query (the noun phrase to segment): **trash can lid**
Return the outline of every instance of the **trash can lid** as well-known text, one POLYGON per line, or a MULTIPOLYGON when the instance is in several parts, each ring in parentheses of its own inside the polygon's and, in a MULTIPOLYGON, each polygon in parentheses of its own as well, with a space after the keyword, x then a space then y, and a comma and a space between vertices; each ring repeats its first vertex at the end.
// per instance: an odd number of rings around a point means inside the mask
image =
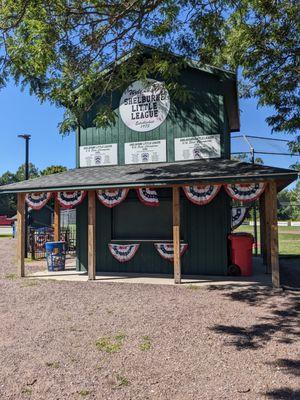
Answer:
POLYGON ((252 234, 244 232, 239 232, 241 233, 232 234, 228 236, 228 238, 231 242, 232 246, 238 245, 238 246, 242 244, 243 243, 247 243, 252 246, 252 245, 254 242, 254 238, 252 234))
POLYGON ((54 241, 50 242, 52 241, 48 241, 45 243, 54 245, 57 244, 64 244, 67 242, 63 241, 54 241))
POLYGON ((230 240, 233 237, 248 237, 252 239, 254 239, 253 235, 249 233, 245 232, 240 232, 236 233, 233 233, 228 236, 230 240))

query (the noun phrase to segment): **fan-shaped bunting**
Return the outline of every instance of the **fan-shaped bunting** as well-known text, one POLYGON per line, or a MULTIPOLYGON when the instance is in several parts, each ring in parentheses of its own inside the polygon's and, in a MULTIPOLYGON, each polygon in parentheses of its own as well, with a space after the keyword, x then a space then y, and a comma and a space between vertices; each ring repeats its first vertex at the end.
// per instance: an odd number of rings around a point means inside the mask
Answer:
POLYGON ((137 194, 139 198, 142 203, 148 206, 158 206, 159 204, 158 196, 156 190, 155 190, 148 188, 140 188, 142 189, 137 189, 137 194))
POLYGON ((231 226, 232 230, 233 230, 240 226, 243 222, 247 216, 248 212, 250 207, 232 207, 231 214, 231 226))
POLYGON ((27 193, 25 196, 25 200, 29 207, 30 207, 34 210, 39 210, 46 205, 50 198, 51 198, 52 194, 51 192, 37 192, 35 193, 27 193))
POLYGON ((265 183, 261 182, 256 182, 258 183, 249 183, 225 184, 225 189, 228 194, 235 200, 245 202, 250 202, 254 201, 260 197, 260 196, 263 192, 265 188, 265 183))
POLYGON ((221 185, 196 185, 192 186, 183 186, 183 189, 186 196, 192 203, 199 205, 203 205, 207 204, 212 201, 219 191, 221 187, 221 185))
MULTIPOLYGON (((173 243, 154 243, 154 245, 156 249, 162 258, 167 259, 165 260, 173 261, 174 257, 174 250, 173 243)), ((186 244, 180 244, 180 256, 181 256, 186 252, 188 248, 188 244, 184 243, 186 244)))
POLYGON ((122 202, 126 197, 128 193, 129 189, 123 189, 119 188, 121 189, 114 189, 96 190, 96 194, 100 202, 107 207, 111 208, 114 207, 122 202))
POLYGON ((86 191, 61 191, 56 193, 56 195, 58 203, 60 204, 62 208, 66 209, 70 209, 75 207, 81 203, 84 199, 86 195, 86 191))
POLYGON ((140 244, 110 244, 112 243, 108 244, 108 245, 110 252, 114 258, 118 261, 122 263, 130 261, 134 256, 139 248, 140 244))

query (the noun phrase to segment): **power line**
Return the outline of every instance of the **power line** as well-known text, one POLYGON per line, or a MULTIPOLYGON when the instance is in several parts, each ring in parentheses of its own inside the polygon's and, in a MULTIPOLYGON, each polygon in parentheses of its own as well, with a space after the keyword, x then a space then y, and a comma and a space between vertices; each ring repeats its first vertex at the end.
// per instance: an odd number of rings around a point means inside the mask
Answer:
MULTIPOLYGON (((255 154, 259 154, 272 155, 279 155, 290 156, 294 156, 299 157, 299 154, 287 153, 268 152, 255 151, 255 154)), ((248 151, 244 151, 240 152, 231 152, 231 154, 252 154, 252 152, 248 151)))
POLYGON ((279 141, 288 143, 290 142, 289 140, 274 138, 260 136, 248 135, 239 135, 237 136, 231 136, 232 139, 248 137, 252 138, 261 139, 265 139, 273 141, 279 141))

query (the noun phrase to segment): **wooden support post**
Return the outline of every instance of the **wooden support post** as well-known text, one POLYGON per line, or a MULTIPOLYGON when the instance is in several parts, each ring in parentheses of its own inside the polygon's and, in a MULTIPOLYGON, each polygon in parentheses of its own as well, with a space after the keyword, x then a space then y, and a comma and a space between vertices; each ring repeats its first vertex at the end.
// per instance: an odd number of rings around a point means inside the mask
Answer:
POLYGON ((260 197, 259 203, 260 211, 260 253, 263 260, 263 264, 267 266, 267 261, 266 242, 267 237, 266 226, 266 217, 265 212, 266 214, 265 207, 265 193, 263 193, 260 197))
POLYGON ((181 284, 181 270, 180 247, 180 191, 179 187, 173 187, 173 238, 174 260, 174 280, 175 284, 181 284))
POLYGON ((95 191, 93 190, 88 192, 88 277, 91 281, 95 279, 96 271, 96 210, 95 195, 95 191))
POLYGON ((268 268, 272 274, 272 282, 274 287, 280 287, 279 255, 278 246, 277 204, 277 189, 275 180, 268 183, 265 192, 265 207, 266 229, 266 238, 267 258, 268 268))
POLYGON ((54 241, 60 241, 61 237, 60 236, 60 206, 58 202, 56 197, 55 196, 54 209, 54 222, 53 220, 54 226, 54 241))
POLYGON ((24 277, 25 275, 24 261, 25 239, 25 195, 22 193, 18 193, 17 198, 17 273, 19 277, 24 277))

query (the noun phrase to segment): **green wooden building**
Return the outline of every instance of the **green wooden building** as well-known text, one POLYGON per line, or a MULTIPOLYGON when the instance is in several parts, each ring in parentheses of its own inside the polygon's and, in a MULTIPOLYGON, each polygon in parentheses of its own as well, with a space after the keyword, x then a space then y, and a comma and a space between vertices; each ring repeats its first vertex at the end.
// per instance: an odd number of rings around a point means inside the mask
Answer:
MULTIPOLYGON (((96 99, 94 107, 84 116, 78 128, 76 146, 77 164, 75 169, 53 176, 47 176, 0 188, 0 193, 19 192, 19 216, 22 220, 24 193, 88 193, 77 206, 77 270, 87 271, 92 280, 97 273, 110 272, 160 274, 174 274, 175 282, 180 282, 180 275, 226 275, 229 262, 228 237, 231 231, 231 209, 232 197, 247 201, 260 197, 262 221, 263 252, 267 263, 273 271, 273 283, 279 286, 276 199, 276 193, 295 179, 297 175, 294 171, 230 160, 230 133, 240 130, 236 75, 216 68, 200 66, 190 60, 178 79, 190 94, 188 102, 173 99, 159 76, 149 76, 147 80, 133 82, 123 91, 113 93, 113 104, 117 120, 108 128, 96 128, 93 122, 99 108, 108 100, 104 98, 96 99), (125 260, 113 254, 112 248, 120 252, 133 244, 139 246, 133 250, 134 255, 125 260), (109 206, 99 199, 109 193, 126 192, 126 198, 121 202, 117 194, 109 206), (154 196, 156 203, 155 208, 140 200, 142 188, 148 197, 154 196), (157 250, 156 244, 170 245, 169 259, 157 250), (180 256, 181 245, 186 251, 180 256)), ((130 61, 130 55, 126 55, 124 62, 130 61)), ((22 275, 22 262, 20 258, 20 270, 22 275)), ((147 50, 144 56, 150 56, 147 50)))
MULTIPOLYGON (((88 146, 118 143, 118 165, 126 165, 125 154, 125 144, 135 142, 166 141, 166 156, 163 162, 175 163, 175 140, 181 138, 196 138, 208 136, 219 137, 220 145, 219 158, 230 159, 230 133, 239 130, 239 118, 236 79, 236 75, 214 68, 199 68, 197 64, 190 62, 188 67, 182 73, 180 82, 190 94, 192 100, 181 104, 170 99, 170 108, 166 118, 159 126, 147 131, 139 131, 125 124, 121 116, 119 108, 123 92, 113 94, 114 108, 117 115, 117 122, 108 129, 95 128, 93 124, 98 108, 102 106, 103 99, 100 99, 86 117, 78 131, 77 142, 77 167, 80 167, 80 146, 88 146)), ((160 202, 160 207, 145 207, 139 200, 135 191, 130 191, 125 201, 117 207, 110 209, 97 203, 97 231, 96 235, 97 257, 97 271, 171 274, 173 270, 172 264, 161 258, 153 248, 153 243, 172 240, 172 188, 157 189, 160 202), (125 265, 111 257, 107 243, 124 243, 124 241, 139 242, 140 248, 135 257, 125 265)), ((214 274, 223 275, 227 273, 228 258, 227 245, 227 237, 230 232, 230 199, 222 189, 216 199, 205 207, 199 207, 193 204, 181 192, 181 240, 189 244, 189 249, 182 259, 182 272, 186 274, 214 274)), ((78 254, 78 270, 87 269, 87 198, 77 210, 77 239, 80 244, 78 254)))

